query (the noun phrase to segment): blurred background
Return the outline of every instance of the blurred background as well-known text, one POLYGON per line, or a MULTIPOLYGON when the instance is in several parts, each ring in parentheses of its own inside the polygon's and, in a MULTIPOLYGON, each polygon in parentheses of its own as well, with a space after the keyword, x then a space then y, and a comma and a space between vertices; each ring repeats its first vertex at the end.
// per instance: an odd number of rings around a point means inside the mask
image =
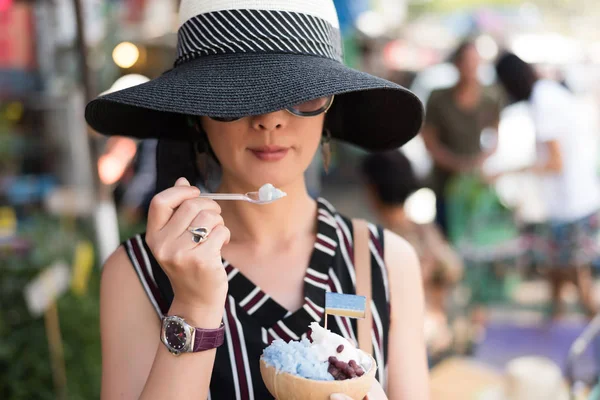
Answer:
MULTIPOLYGON (((600 4, 595 0, 337 0, 347 65, 391 80, 411 88, 427 106, 428 116, 424 133, 387 158, 366 159, 362 150, 335 142, 331 165, 326 173, 318 156, 306 174, 310 195, 326 197, 345 215, 370 218, 404 234, 417 248, 423 264, 427 306, 426 327, 433 399, 564 399, 530 394, 553 385, 564 385, 578 398, 593 398, 600 368, 600 347, 595 345, 595 309, 600 289, 597 270, 600 259, 589 259, 590 294, 581 290, 582 280, 567 280, 559 287, 550 283, 537 239, 550 218, 544 213, 540 178, 526 168, 536 164, 536 122, 529 102, 512 100, 500 87, 494 66, 497 56, 507 49, 534 66, 539 76, 556 82, 568 92, 596 138, 600 138, 597 122, 600 108, 600 4), (475 133, 475 146, 460 138, 442 142, 464 160, 475 155, 478 162, 446 176, 440 188, 440 136, 449 120, 435 115, 456 106, 454 114, 468 119, 469 112, 442 95, 453 88, 477 88, 491 104, 493 120, 475 133), (399 208, 394 218, 389 204, 399 208)), ((86 102, 102 93, 141 84, 170 68, 175 57, 178 0, 0 0, 0 399, 98 399, 100 390, 99 278, 103 261, 125 238, 144 230, 147 206, 154 191, 154 142, 101 137, 87 128, 83 115, 86 102)), ((593 247, 598 240, 597 230, 590 229, 587 238, 593 247)), ((594 170, 600 173, 600 158, 594 159, 594 170)))

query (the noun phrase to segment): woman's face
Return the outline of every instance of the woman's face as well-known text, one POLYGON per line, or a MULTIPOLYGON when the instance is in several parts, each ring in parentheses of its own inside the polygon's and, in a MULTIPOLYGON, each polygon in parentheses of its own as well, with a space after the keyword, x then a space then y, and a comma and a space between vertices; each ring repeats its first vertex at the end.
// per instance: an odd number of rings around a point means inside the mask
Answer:
POLYGON ((231 122, 220 122, 207 117, 202 117, 202 124, 211 146, 221 165, 223 174, 223 181, 256 189, 266 183, 271 183, 277 187, 284 187, 301 178, 311 162, 320 143, 325 114, 312 117, 298 117, 284 110, 257 116, 250 116, 231 122))

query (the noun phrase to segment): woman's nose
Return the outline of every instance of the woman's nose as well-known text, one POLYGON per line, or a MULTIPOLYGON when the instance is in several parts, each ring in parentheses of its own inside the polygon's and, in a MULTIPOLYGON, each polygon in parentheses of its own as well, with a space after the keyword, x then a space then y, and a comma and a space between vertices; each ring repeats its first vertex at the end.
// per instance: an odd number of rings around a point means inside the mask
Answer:
POLYGON ((280 110, 275 112, 259 115, 252 117, 252 124, 253 128, 257 130, 270 132, 271 131, 278 130, 284 127, 289 114, 284 110, 280 110))

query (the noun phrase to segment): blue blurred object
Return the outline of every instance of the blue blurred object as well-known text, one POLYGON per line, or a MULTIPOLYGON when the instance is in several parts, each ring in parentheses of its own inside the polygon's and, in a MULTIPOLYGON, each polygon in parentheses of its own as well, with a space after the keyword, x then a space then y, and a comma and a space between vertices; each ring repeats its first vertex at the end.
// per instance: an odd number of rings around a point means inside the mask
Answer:
POLYGON ((340 23, 340 28, 343 35, 353 28, 357 18, 362 13, 369 10, 369 0, 334 0, 335 5, 340 23))
POLYGON ((7 96, 8 94, 17 95, 32 92, 39 89, 41 85, 40 77, 35 73, 18 69, 0 69, 0 92, 7 96))
POLYGON ((53 190, 56 185, 56 181, 54 177, 50 175, 23 175, 10 178, 3 182, 1 191, 4 193, 10 204, 15 206, 24 205, 41 201, 53 190))

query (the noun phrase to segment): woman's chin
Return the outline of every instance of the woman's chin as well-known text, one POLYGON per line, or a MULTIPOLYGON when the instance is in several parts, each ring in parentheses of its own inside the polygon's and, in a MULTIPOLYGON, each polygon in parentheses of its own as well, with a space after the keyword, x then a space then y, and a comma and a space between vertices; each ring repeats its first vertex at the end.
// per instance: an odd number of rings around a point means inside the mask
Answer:
POLYGON ((249 187, 257 188, 255 190, 268 182, 277 188, 284 188, 292 185, 296 182, 300 182, 299 180, 303 179, 303 173, 299 173, 293 174, 288 171, 281 169, 280 170, 274 169, 268 170, 264 169, 252 170, 244 171, 244 175, 243 180, 247 182, 249 187))

